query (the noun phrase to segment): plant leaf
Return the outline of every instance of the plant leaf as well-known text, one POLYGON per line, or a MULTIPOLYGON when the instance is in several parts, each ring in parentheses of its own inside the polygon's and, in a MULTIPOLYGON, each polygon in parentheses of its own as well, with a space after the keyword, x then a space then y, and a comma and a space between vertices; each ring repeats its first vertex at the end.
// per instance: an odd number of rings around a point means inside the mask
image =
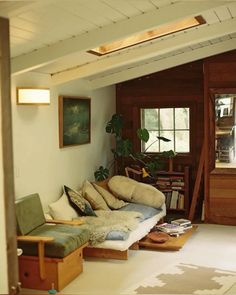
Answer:
POLYGON ((94 173, 95 180, 97 181, 101 181, 106 179, 106 177, 107 179, 109 175, 109 171, 108 169, 103 167, 104 166, 100 166, 94 173))
POLYGON ((123 120, 122 115, 118 114, 113 114, 113 115, 110 121, 107 123, 106 128, 106 132, 109 133, 117 135, 115 136, 119 136, 121 135, 121 131, 123 127, 124 123, 123 125, 123 120))
POLYGON ((137 131, 137 134, 138 138, 146 143, 148 142, 149 138, 149 133, 147 129, 145 128, 141 129, 143 128, 139 128, 137 131))
POLYGON ((171 140, 161 136, 157 136, 158 139, 166 142, 170 142, 171 140))
POLYGON ((164 157, 167 158, 171 158, 176 156, 178 154, 172 150, 168 150, 170 151, 164 151, 160 154, 164 157))

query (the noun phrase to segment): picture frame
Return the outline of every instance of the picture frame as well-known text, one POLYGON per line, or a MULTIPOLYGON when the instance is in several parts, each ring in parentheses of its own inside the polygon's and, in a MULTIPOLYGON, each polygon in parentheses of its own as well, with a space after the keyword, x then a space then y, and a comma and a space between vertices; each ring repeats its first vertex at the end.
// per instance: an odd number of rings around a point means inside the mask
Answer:
POLYGON ((58 100, 59 114, 59 147, 61 148, 68 147, 90 143, 91 139, 91 99, 87 97, 60 96, 58 100))

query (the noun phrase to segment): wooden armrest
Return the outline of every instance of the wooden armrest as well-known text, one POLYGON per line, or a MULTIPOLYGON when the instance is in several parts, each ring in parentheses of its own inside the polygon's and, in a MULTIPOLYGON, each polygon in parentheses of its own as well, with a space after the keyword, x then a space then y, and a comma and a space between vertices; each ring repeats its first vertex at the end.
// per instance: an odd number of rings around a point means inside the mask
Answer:
POLYGON ((37 236, 17 236, 17 240, 19 241, 26 242, 50 242, 54 240, 54 238, 53 237, 37 236))
POLYGON ((66 221, 68 220, 58 220, 50 219, 46 219, 46 222, 49 223, 59 224, 72 225, 79 225, 84 224, 84 221, 82 220, 74 220, 68 221, 70 220, 66 221))
MULTIPOLYGON (((45 243, 50 242, 51 242, 55 239, 53 237, 37 236, 18 236, 17 239, 18 241, 27 242, 37 242, 38 244, 38 250, 39 268, 39 272, 41 280, 45 280, 46 278, 45 263, 44 259, 45 255, 45 243)), ((23 254, 24 256, 24 253, 23 254)))

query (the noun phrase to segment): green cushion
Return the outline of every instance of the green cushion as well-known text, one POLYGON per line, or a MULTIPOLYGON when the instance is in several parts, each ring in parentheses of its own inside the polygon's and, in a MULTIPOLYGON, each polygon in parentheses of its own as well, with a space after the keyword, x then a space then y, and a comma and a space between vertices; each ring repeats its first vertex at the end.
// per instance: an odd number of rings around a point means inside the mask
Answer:
MULTIPOLYGON (((89 240, 90 236, 90 232, 82 225, 74 225, 76 226, 58 224, 54 225, 55 224, 44 224, 31 232, 27 235, 38 236, 44 236, 55 237, 54 241, 45 244, 45 256, 47 257, 62 258, 66 256, 84 244, 89 240)), ((38 256, 37 243, 18 242, 18 247, 23 249, 23 255, 38 256)))
POLYGON ((16 217, 18 233, 20 235, 25 235, 46 222, 43 211, 39 195, 35 193, 16 200, 15 202, 16 212, 16 217))

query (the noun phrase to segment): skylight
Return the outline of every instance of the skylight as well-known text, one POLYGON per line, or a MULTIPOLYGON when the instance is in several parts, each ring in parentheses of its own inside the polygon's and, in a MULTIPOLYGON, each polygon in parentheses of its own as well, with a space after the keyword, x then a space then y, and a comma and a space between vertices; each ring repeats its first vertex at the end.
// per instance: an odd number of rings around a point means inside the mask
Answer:
POLYGON ((197 17, 193 17, 189 18, 176 22, 161 26, 159 28, 148 31, 130 36, 124 39, 105 44, 91 50, 87 52, 89 52, 100 56, 132 46, 148 41, 173 33, 188 29, 206 23, 204 19, 200 16, 195 16, 197 17))

